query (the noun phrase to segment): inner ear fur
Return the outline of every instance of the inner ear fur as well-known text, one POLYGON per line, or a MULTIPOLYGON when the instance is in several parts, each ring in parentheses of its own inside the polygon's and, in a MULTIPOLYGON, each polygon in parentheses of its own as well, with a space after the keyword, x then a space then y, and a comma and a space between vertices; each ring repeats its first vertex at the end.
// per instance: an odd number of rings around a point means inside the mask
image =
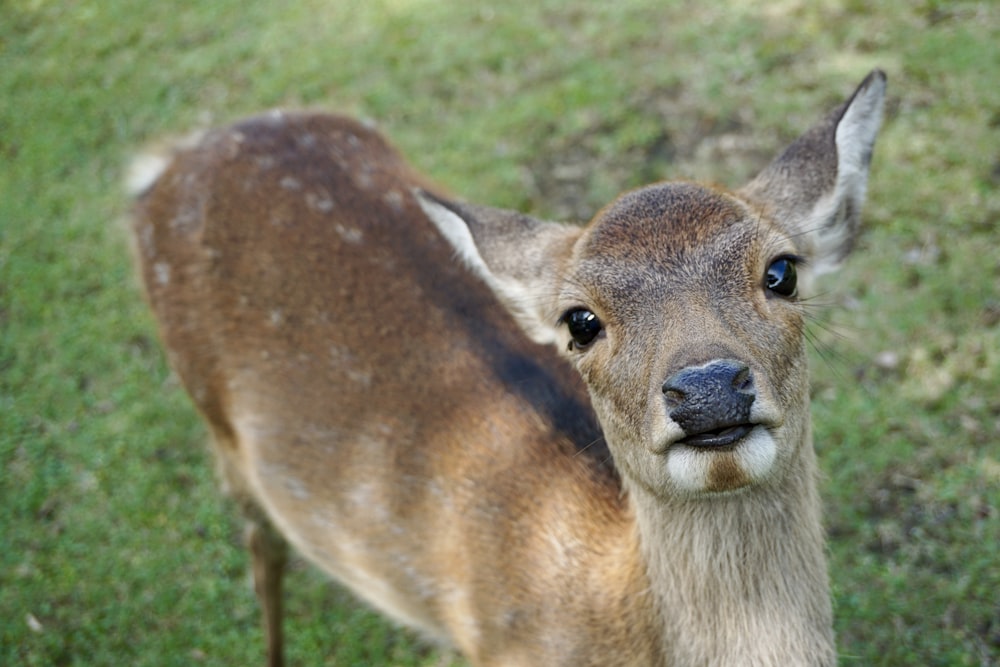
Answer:
POLYGON ((540 220, 522 213, 496 208, 446 200, 422 191, 415 191, 416 196, 425 213, 455 249, 457 256, 476 274, 485 281, 532 339, 541 344, 556 343, 556 318, 553 309, 562 270, 581 231, 577 226, 540 220))
POLYGON ((865 198, 870 163, 876 137, 882 120, 887 76, 882 71, 874 70, 862 82, 851 97, 794 142, 752 181, 738 192, 761 208, 762 212, 784 225, 809 261, 810 271, 815 274, 826 273, 837 269, 852 249, 860 228, 860 212, 865 198))

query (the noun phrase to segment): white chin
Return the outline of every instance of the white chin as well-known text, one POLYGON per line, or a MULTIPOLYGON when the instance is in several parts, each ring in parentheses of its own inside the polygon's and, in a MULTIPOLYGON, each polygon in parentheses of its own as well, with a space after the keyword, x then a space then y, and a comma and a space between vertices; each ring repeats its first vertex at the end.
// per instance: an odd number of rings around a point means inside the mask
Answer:
POLYGON ((667 469, 670 479, 679 490, 692 493, 732 491, 761 483, 771 474, 777 455, 777 444, 770 432, 764 427, 758 425, 742 439, 731 447, 720 449, 675 444, 667 450, 667 469))

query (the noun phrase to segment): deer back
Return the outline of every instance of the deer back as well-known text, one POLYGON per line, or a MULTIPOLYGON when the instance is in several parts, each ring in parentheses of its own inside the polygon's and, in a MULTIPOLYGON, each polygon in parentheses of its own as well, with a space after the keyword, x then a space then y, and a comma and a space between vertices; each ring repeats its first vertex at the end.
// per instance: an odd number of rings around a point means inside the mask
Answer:
MULTIPOLYGON (((579 378, 550 349, 528 340, 485 284, 454 260, 454 251, 425 216, 412 191, 429 187, 372 128, 338 116, 282 113, 259 117, 210 133, 170 156, 166 168, 134 204, 135 236, 141 273, 172 365, 209 424, 232 488, 263 507, 276 526, 301 552, 377 606, 432 637, 454 641, 470 655, 540 654, 533 642, 559 645, 559 636, 540 617, 568 613, 548 602, 554 595, 586 609, 594 593, 577 577, 581 569, 623 570, 619 587, 622 601, 644 584, 634 570, 636 541, 622 505, 620 484, 579 378)), ((639 628, 641 613, 621 611, 615 622, 639 628)), ((594 618, 596 633, 608 619, 594 618)))

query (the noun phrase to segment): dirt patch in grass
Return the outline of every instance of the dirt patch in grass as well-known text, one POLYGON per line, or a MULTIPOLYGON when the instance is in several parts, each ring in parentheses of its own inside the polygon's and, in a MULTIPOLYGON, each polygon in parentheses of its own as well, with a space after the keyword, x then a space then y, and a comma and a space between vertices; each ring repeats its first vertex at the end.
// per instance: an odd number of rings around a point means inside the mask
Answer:
POLYGON ((525 169, 525 183, 534 206, 557 219, 585 221, 589 219, 619 191, 667 179, 711 181, 715 179, 734 187, 750 178, 775 155, 778 138, 761 133, 755 126, 753 110, 745 109, 723 116, 717 115, 682 85, 655 90, 626 102, 627 117, 596 119, 585 129, 551 142, 525 169), (638 141, 623 135, 636 125, 652 129, 638 141))

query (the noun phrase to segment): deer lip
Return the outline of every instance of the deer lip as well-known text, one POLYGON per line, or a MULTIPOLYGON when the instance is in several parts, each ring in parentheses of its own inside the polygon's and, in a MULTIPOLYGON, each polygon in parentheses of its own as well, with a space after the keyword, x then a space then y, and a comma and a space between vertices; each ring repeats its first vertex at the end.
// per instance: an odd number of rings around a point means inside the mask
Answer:
POLYGON ((733 445, 750 433, 756 425, 746 423, 723 427, 718 429, 690 435, 678 440, 677 444, 700 448, 723 448, 733 445))

